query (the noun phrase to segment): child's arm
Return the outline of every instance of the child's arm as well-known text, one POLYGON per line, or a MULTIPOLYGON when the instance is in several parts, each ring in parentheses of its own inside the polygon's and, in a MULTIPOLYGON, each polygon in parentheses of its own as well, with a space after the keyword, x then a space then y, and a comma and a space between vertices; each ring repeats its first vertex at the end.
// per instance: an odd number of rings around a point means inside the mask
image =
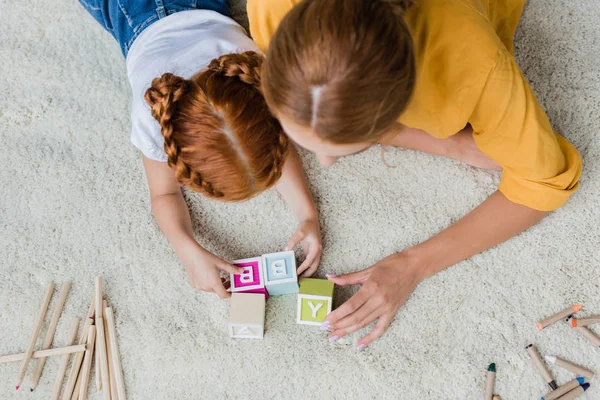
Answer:
POLYGON ((300 223, 297 230, 288 242, 286 249, 291 250, 300 242, 302 246, 307 259, 298 267, 298 273, 305 277, 310 276, 315 273, 319 265, 322 252, 322 241, 316 208, 312 199, 304 173, 301 160, 294 146, 291 144, 288 156, 285 163, 282 176, 276 185, 277 190, 300 223))
POLYGON ((382 335, 392 321, 399 308, 422 280, 439 272, 446 268, 507 240, 540 221, 549 213, 533 209, 511 202, 498 190, 475 209, 453 225, 426 241, 402 252, 390 256, 362 271, 329 279, 339 285, 363 284, 357 294, 328 316, 333 336, 341 337, 365 327, 377 319, 379 320, 371 332, 359 341, 358 345, 367 345, 382 335))
POLYGON ((181 192, 180 186, 171 168, 165 163, 148 159, 144 155, 143 160, 149 186, 153 213, 161 229, 171 244, 185 268, 193 287, 206 291, 215 293, 222 298, 230 297, 224 286, 219 274, 220 270, 229 273, 242 273, 241 269, 236 267, 214 255, 200 246, 194 238, 188 209, 181 192))

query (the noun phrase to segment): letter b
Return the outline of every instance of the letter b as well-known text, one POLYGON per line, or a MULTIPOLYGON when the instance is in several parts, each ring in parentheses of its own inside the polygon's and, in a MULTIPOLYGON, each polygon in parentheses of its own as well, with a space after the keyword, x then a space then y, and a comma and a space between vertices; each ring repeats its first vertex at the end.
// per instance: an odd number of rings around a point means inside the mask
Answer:
POLYGON ((253 282, 254 279, 253 274, 253 270, 252 266, 243 266, 243 271, 240 275, 240 282, 245 284, 253 282))

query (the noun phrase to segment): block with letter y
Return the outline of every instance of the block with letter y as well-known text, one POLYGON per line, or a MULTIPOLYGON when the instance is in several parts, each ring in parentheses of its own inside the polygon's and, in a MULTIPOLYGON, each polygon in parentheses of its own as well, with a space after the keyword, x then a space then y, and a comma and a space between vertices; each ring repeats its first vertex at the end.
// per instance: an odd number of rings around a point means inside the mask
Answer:
POLYGON ((321 279, 305 278, 301 280, 298 297, 297 314, 297 324, 319 325, 323 322, 332 309, 334 286, 333 282, 321 279))

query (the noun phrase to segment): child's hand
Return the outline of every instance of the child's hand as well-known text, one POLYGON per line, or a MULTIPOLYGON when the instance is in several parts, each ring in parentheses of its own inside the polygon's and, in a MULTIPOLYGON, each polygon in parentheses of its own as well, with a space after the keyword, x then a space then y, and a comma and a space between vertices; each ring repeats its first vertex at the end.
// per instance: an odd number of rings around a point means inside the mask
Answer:
POLYGON ((204 291, 216 293, 221 298, 228 298, 232 295, 226 290, 229 286, 228 279, 221 277, 220 271, 228 273, 241 274, 243 270, 225 261, 196 244, 196 245, 183 251, 180 258, 185 267, 188 276, 193 287, 204 291))
POLYGON ((297 269, 298 275, 304 277, 310 277, 315 273, 319 265, 322 253, 322 239, 318 220, 311 220, 313 219, 301 222, 297 230, 290 239, 286 247, 286 250, 293 250, 300 242, 306 256, 305 260, 297 269))

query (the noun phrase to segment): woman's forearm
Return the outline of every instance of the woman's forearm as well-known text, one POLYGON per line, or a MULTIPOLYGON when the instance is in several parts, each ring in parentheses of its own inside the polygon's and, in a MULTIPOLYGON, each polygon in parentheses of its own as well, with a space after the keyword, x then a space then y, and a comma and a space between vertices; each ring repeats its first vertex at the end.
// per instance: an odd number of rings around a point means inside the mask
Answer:
POLYGON ((193 234, 191 220, 187 206, 181 192, 158 195, 151 198, 151 202, 153 213, 162 231, 177 253, 188 245, 197 245, 193 234))
POLYGON ((318 216, 304 172, 302 162, 295 148, 291 145, 284 167, 282 175, 275 187, 286 203, 295 217, 300 221, 311 220, 317 220, 318 216))
POLYGON ((416 258, 416 263, 421 269, 420 274, 422 278, 431 276, 444 269, 507 240, 534 225, 550 213, 532 209, 512 202, 505 197, 501 192, 497 191, 476 208, 457 222, 430 239, 408 250, 409 254, 416 258))

